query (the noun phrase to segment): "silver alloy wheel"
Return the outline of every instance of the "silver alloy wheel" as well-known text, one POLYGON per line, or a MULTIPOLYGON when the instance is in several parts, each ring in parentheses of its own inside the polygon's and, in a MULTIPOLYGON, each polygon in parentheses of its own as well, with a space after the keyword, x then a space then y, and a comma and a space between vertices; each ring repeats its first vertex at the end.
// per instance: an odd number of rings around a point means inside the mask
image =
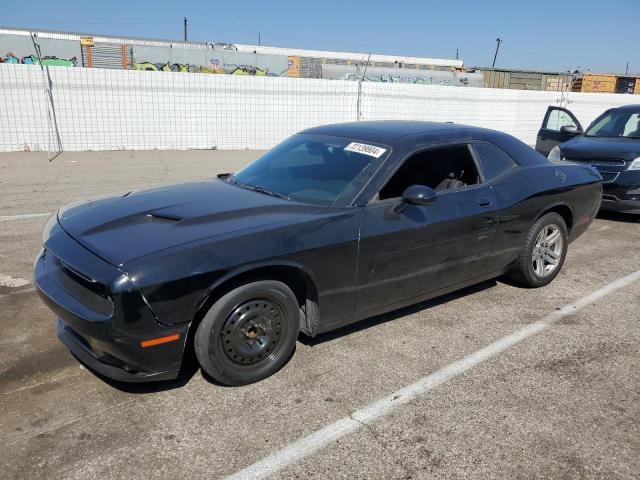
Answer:
POLYGON ((562 231, 558 225, 554 224, 550 224, 543 227, 537 237, 532 253, 532 264, 535 275, 540 278, 544 278, 552 274, 556 269, 560 261, 562 254, 564 241, 562 231))

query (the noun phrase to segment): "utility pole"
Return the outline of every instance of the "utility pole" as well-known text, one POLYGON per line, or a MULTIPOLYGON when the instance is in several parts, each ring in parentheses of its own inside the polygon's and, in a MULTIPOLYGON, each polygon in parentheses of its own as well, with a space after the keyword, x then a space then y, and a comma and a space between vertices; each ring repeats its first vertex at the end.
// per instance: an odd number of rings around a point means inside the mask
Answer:
POLYGON ((261 34, 262 33, 258 32, 258 44, 260 47, 261 43, 261 34))
POLYGON ((628 76, 629 64, 629 63, 628 61, 626 65, 625 76, 628 76))
POLYGON ((456 60, 460 59, 459 58, 459 52, 457 47, 456 49, 456 60))
POLYGON ((503 41, 499 38, 497 38, 496 41, 497 41, 497 45, 493 61, 492 66, 492 68, 496 66, 495 65, 499 49, 500 45, 502 42, 503 41))
POLYGON ((188 40, 188 35, 187 31, 188 27, 188 21, 186 15, 184 18, 184 41, 187 42, 188 40))

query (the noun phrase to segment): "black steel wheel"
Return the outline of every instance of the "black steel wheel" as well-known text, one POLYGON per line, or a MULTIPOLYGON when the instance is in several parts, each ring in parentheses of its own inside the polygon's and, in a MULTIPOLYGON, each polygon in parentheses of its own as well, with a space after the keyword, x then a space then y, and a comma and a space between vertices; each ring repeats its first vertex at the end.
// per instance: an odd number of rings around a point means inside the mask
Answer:
POLYGON ((226 320, 220 335, 221 346, 230 361, 243 365, 248 365, 271 360, 277 353, 278 349, 282 347, 282 341, 286 336, 287 325, 281 321, 284 316, 282 307, 275 301, 259 298, 246 301, 233 310, 226 320))
POLYGON ((284 283, 276 281, 258 281, 236 288, 219 299, 210 309, 199 326, 194 339, 196 354, 203 370, 216 381, 229 385, 241 385, 256 382, 276 372, 288 361, 294 349, 299 329, 299 307, 296 298, 292 292, 284 283))

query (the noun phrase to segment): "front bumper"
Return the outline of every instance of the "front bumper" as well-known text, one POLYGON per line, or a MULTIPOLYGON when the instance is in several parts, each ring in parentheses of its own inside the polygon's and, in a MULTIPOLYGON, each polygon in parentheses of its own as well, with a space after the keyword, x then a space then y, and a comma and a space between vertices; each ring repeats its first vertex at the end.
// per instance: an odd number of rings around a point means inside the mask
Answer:
POLYGON ((612 182, 603 182, 603 199, 601 209, 606 210, 634 213, 640 213, 640 170, 629 171, 627 170, 619 173, 612 182))
POLYGON ((60 340, 70 351, 75 357, 85 365, 99 374, 111 379, 122 382, 144 382, 168 380, 175 379, 178 375, 178 371, 152 372, 142 372, 130 371, 122 367, 115 366, 100 360, 92 349, 87 346, 87 342, 64 323, 63 319, 58 319, 57 324, 57 335, 60 340))
POLYGON ((34 281, 37 291, 44 302, 58 317, 57 334, 62 343, 82 362, 99 374, 117 381, 138 382, 173 379, 177 377, 181 367, 188 325, 184 324, 166 326, 159 323, 138 290, 121 271, 105 262, 78 244, 57 226, 34 264, 34 281), (179 334, 179 340, 143 348, 142 341, 179 334))

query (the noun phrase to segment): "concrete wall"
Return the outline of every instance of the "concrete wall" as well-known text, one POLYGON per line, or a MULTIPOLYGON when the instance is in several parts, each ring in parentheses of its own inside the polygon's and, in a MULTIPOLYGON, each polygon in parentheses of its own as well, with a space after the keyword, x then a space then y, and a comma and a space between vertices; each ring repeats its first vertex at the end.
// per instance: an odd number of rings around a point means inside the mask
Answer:
MULTIPOLYGON (((63 150, 178 149, 223 149, 268 148, 299 130, 316 125, 357 120, 358 82, 351 81, 226 75, 186 74, 168 72, 48 67, 52 87, 55 121, 63 150)), ((547 92, 363 82, 361 106, 363 120, 388 119, 413 119, 454 122, 503 130, 532 145, 548 105, 567 104, 585 126, 606 108, 631 103, 637 97, 612 94, 594 94, 547 92)), ((40 66, 0 64, 0 151, 47 150, 53 129, 49 127, 44 79, 40 66)))

